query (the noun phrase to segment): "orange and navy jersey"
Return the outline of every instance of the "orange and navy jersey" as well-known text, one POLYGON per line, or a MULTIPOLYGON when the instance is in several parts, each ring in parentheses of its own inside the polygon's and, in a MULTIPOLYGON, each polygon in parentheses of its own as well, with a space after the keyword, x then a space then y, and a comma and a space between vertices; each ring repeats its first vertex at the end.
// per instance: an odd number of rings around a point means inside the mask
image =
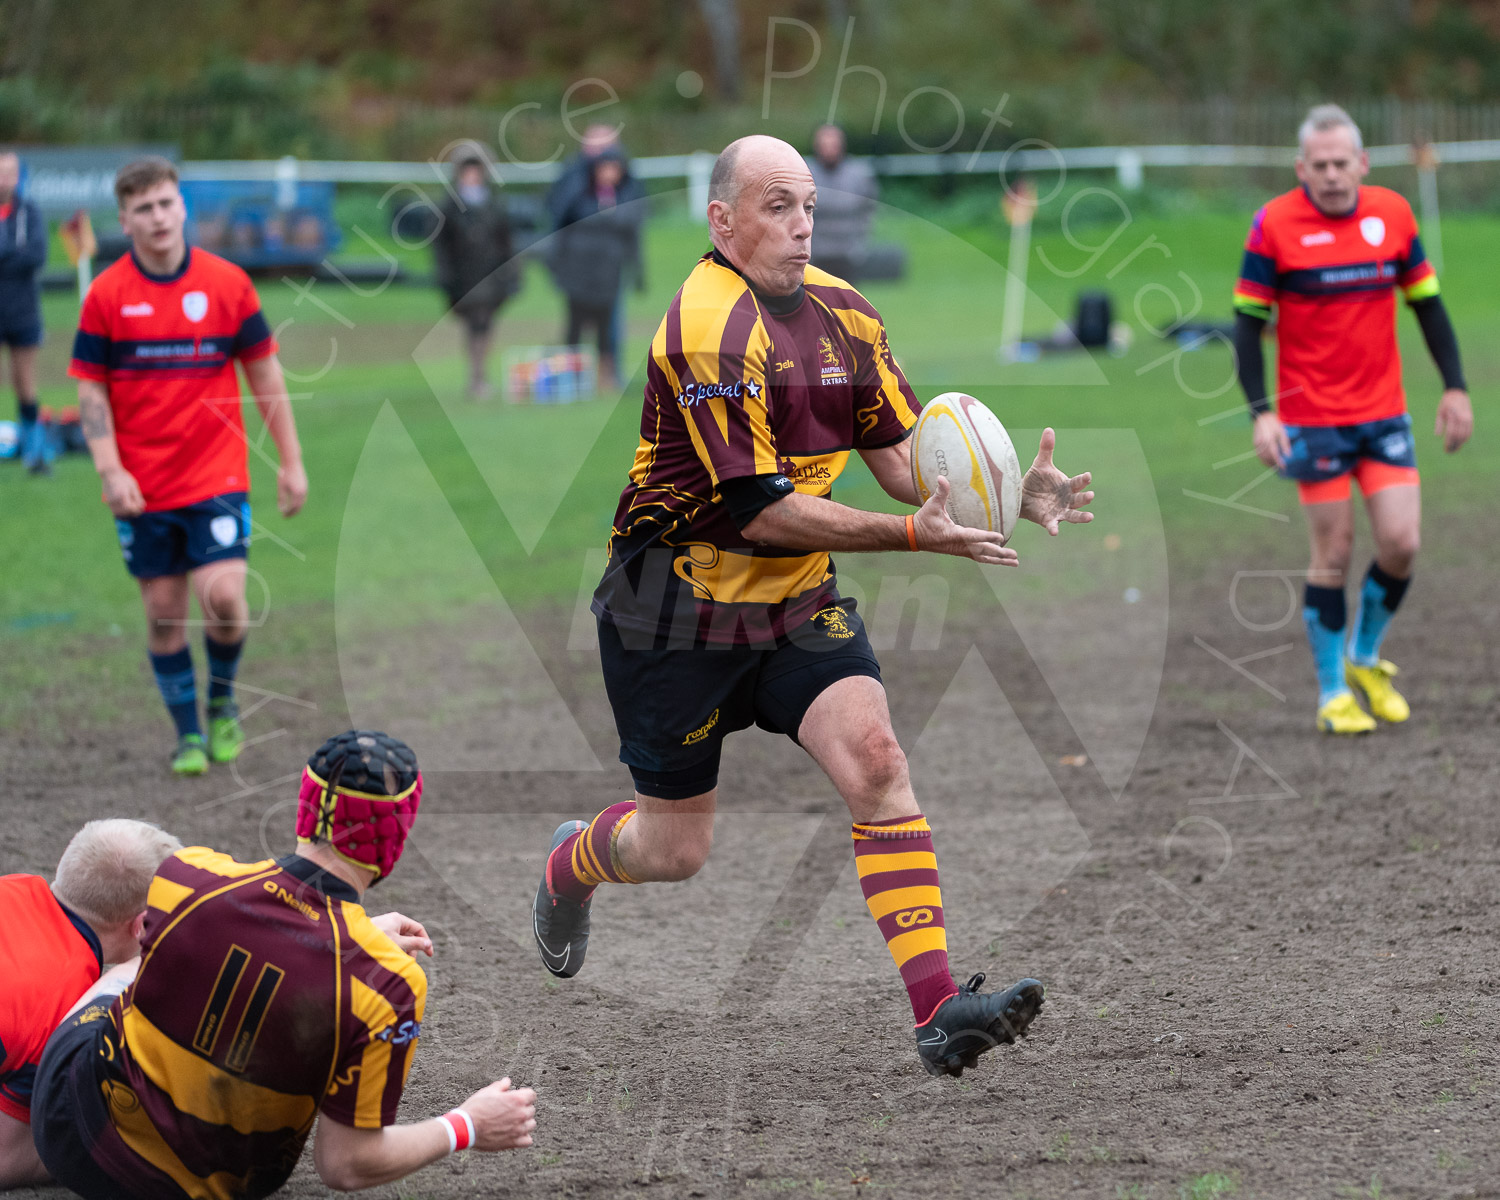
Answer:
POLYGON ((121 461, 140 486, 149 513, 183 507, 217 496, 249 490, 247 452, 235 360, 249 361, 274 353, 277 347, 248 274, 238 267, 199 248, 189 248, 180 270, 167 277, 145 272, 133 252, 119 259, 95 279, 83 304, 69 375, 106 384, 121 461))
POLYGON ((48 1038, 77 999, 101 977, 102 947, 90 926, 55 899, 46 880, 38 876, 16 874, 0 877, 0 1026, 0 1111, 22 1122, 29 1122, 30 1100, 37 1067, 48 1038))
POLYGON ((1404 197, 1384 187, 1362 186, 1355 209, 1343 216, 1324 215, 1301 187, 1277 197, 1257 212, 1250 229, 1234 297, 1236 310, 1266 319, 1275 305, 1278 352, 1277 410, 1283 422, 1294 425, 1349 425, 1389 418, 1406 412, 1396 334, 1396 287, 1411 301, 1438 294, 1437 276, 1423 252, 1414 215, 1404 197))
POLYGON ((806 268, 804 286, 790 297, 760 297, 736 269, 715 252, 703 256, 677 294, 654 337, 648 366, 639 444, 613 523, 609 562, 594 599, 593 612, 621 628, 719 643, 743 643, 782 636, 807 620, 836 596, 835 571, 828 553, 757 545, 741 534, 718 489, 723 482, 746 477, 781 475, 803 494, 827 497, 853 451, 888 446, 909 436, 920 407, 891 353, 880 314, 853 287, 817 268, 806 268))
POLYGON ((246 864, 201 846, 167 858, 150 886, 140 974, 110 1010, 111 1045, 119 1055, 104 1083, 111 1122, 92 1150, 100 1167, 138 1195, 224 1198, 261 1197, 280 1188, 295 1165, 317 1114, 356 1128, 378 1129, 394 1122, 422 1022, 427 981, 418 965, 370 922, 353 888, 300 856, 246 864))

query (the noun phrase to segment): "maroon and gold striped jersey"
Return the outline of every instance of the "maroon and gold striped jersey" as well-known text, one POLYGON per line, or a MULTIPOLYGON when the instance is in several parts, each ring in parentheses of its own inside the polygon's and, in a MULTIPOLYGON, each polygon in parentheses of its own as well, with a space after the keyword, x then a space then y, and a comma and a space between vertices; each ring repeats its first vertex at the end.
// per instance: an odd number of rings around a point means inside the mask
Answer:
POLYGON ((105 1171, 136 1195, 232 1198, 267 1196, 286 1182, 317 1115, 362 1129, 393 1124, 420 1030, 427 982, 419 966, 371 923, 351 887, 301 856, 246 864, 206 848, 194 846, 166 859, 150 887, 140 974, 110 1010, 111 1034, 104 1043, 116 1060, 102 1078, 109 1121, 92 1154, 105 1171))
POLYGON ((758 545, 744 537, 724 503, 720 483, 745 477, 782 475, 804 494, 828 497, 851 452, 894 444, 909 435, 920 407, 891 353, 880 315, 858 291, 830 274, 809 266, 803 286, 790 297, 761 297, 728 261, 716 252, 703 256, 674 299, 653 340, 647 372, 640 440, 613 524, 608 566, 594 597, 593 612, 620 628, 697 642, 742 644, 783 637, 836 597, 835 570, 828 554, 758 545))

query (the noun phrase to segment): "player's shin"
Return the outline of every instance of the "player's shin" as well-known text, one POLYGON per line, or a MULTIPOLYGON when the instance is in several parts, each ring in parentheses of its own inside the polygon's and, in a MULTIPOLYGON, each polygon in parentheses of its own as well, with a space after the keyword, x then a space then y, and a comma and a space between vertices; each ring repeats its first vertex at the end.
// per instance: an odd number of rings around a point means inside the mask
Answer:
POLYGON ((929 823, 920 815, 853 825, 857 871, 867 905, 885 940, 908 992, 916 1024, 926 1023, 941 1002, 958 991, 949 968, 939 877, 929 823))
POLYGON ((1305 588, 1304 620, 1316 668, 1319 687, 1319 706, 1326 704, 1332 698, 1348 690, 1344 677, 1343 658, 1344 631, 1347 623, 1346 599, 1343 589, 1323 587, 1308 583, 1305 588))
POLYGON ((580 902, 587 899, 600 883, 632 884, 638 882, 627 874, 620 865, 616 846, 621 831, 636 814, 636 803, 632 800, 618 803, 604 810, 584 829, 561 842, 548 860, 547 887, 552 893, 580 902))
POLYGON ((209 673, 208 701, 211 706, 218 702, 232 699, 234 686, 239 662, 244 645, 244 638, 230 643, 220 642, 206 633, 204 642, 208 660, 209 673))
POLYGON ((193 662, 190 649, 185 647, 173 653, 149 655, 154 675, 163 700, 174 722, 179 738, 200 733, 193 662))
POLYGON ((1396 578, 1381 568, 1378 562, 1372 561, 1362 583, 1358 611, 1348 649, 1349 659, 1358 666, 1373 666, 1380 661, 1381 645, 1390 621, 1403 599, 1411 579, 1396 578))

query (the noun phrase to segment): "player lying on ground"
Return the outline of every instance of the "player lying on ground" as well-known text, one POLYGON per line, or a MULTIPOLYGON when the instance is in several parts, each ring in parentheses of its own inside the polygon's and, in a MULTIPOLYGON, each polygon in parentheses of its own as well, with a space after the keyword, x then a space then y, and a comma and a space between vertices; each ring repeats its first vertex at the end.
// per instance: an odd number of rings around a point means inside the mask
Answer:
POLYGON ((81 995, 99 981, 104 964, 128 961, 138 956, 150 882, 160 863, 182 845, 154 825, 134 820, 111 819, 88 822, 70 841, 60 859, 51 885, 41 876, 16 874, 0 877, 0 1065, 0 1190, 44 1181, 48 1178, 33 1144, 30 1113, 35 1075, 47 1040, 81 995))
MULTIPOLYGON (((608 567, 594 600, 606 687, 637 794, 585 822, 567 822, 558 830, 534 904, 534 931, 547 969, 566 978, 582 967, 596 885, 686 880, 710 854, 722 738, 753 723, 797 740, 829 776, 850 809, 861 887, 910 995, 921 1062, 933 1074, 958 1074, 982 1052, 1023 1034, 1043 1003, 1042 984, 1028 978, 1001 993, 979 994, 982 974, 961 988, 950 973, 934 846, 892 728, 878 666, 853 601, 839 596, 829 552, 922 550, 1008 565, 1018 560, 994 532, 957 526, 946 514, 947 480, 913 519, 852 509, 827 498, 852 449, 857 450, 888 494, 916 507, 908 438, 920 408, 893 357, 877 311, 848 284, 808 265, 816 187, 802 158, 785 142, 757 135, 730 144, 713 167, 708 214, 713 244, 676 296, 651 345, 640 445, 615 517, 608 567)), ((1025 480, 1021 514, 1057 533, 1059 523, 1088 521, 1089 474, 1068 478, 1053 465, 1050 429, 1025 480)))
POLYGON ((103 499, 113 513, 126 568, 138 579, 147 617, 149 656, 160 692, 176 726, 178 744, 171 768, 181 775, 203 774, 213 761, 233 761, 245 744, 232 691, 249 619, 245 590, 250 523, 248 454, 235 361, 241 364, 279 456, 277 502, 283 517, 297 513, 306 499, 307 481, 277 348, 248 275, 234 264, 184 242, 185 210, 173 166, 163 158, 147 158, 121 168, 115 184, 122 226, 133 249, 96 278, 83 305, 69 373, 78 378, 81 425, 103 485, 103 499), (209 678, 207 746, 200 729, 193 662, 186 635, 190 593, 196 596, 204 623, 209 678))
POLYGON ((1303 614, 1318 676, 1317 727, 1336 735, 1373 731, 1376 716, 1391 723, 1407 720, 1410 707, 1390 682, 1397 669, 1379 653, 1387 629, 1409 586, 1420 538, 1420 489, 1396 335, 1395 289, 1402 288, 1442 376, 1444 390, 1437 409, 1436 434, 1452 454, 1472 433, 1473 419, 1455 335, 1408 203, 1395 191, 1360 184, 1370 169, 1358 128, 1342 109, 1328 104, 1312 109, 1299 131, 1298 188, 1277 197, 1255 214, 1235 295, 1237 318, 1235 339, 1239 376, 1254 416, 1253 444, 1261 460, 1297 481, 1312 546, 1303 614), (1345 589, 1353 542, 1352 476, 1363 493, 1377 552, 1361 584, 1357 614, 1348 634, 1345 589), (1266 393, 1261 338, 1274 304, 1277 313, 1278 387, 1275 408, 1266 393), (1362 710, 1350 685, 1363 691, 1371 711, 1362 710))
POLYGON ((500 1079, 441 1117, 403 1126, 393 1123, 421 1030, 427 980, 411 953, 433 951, 421 925, 395 912, 372 920, 361 906, 362 895, 395 867, 420 804, 423 784, 411 749, 383 733, 348 732, 326 742, 309 760, 298 799, 296 852, 280 859, 246 864, 199 846, 168 857, 151 885, 140 959, 106 974, 49 1042, 36 1078, 32 1127, 41 1160, 57 1180, 90 1200, 182 1200, 187 1197, 257 1198, 276 1192, 290 1175, 318 1116, 313 1162, 330 1187, 352 1190, 393 1182, 461 1148, 495 1151, 531 1145, 535 1093, 500 1079))

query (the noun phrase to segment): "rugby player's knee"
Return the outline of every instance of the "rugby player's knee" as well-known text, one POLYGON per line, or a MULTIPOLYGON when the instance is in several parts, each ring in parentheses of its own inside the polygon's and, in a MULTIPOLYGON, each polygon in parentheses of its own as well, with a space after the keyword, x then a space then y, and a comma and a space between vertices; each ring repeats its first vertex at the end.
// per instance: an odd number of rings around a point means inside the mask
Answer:
POLYGON ((677 837, 671 844, 654 848, 653 874, 659 882, 680 882, 695 876, 707 862, 712 846, 712 828, 677 837))
POLYGON ((857 774, 856 791, 867 797, 883 796, 906 782, 908 769, 906 757, 889 725, 882 724, 864 731, 853 748, 853 757, 857 774))
POLYGON ((1384 568, 1400 576, 1408 573, 1420 549, 1420 527, 1414 522, 1383 532, 1378 544, 1378 557, 1384 568))

